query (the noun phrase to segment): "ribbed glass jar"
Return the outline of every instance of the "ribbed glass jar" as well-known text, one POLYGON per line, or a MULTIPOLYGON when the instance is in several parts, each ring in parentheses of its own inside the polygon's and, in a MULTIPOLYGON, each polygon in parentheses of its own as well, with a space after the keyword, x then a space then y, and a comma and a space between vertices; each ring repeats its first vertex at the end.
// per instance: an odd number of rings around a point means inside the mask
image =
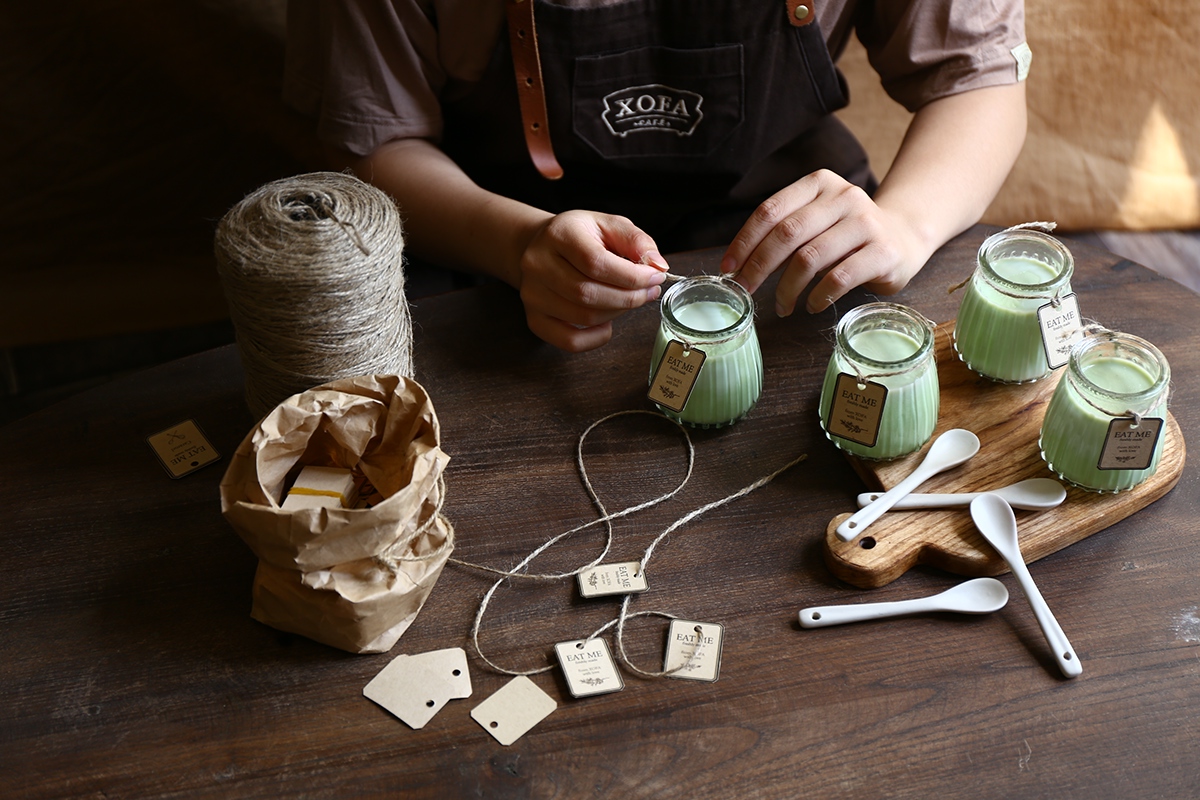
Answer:
POLYGON ((705 360, 685 405, 679 413, 658 405, 664 414, 683 423, 700 428, 712 428, 728 425, 744 417, 757 403, 763 387, 763 364, 754 322, 754 303, 748 292, 736 282, 717 276, 698 276, 681 279, 665 291, 660 304, 661 320, 651 358, 650 375, 651 380, 669 342, 678 341, 705 352, 705 360))
POLYGON ((925 317, 902 305, 879 302, 864 304, 846 313, 837 325, 835 346, 827 368, 819 408, 820 420, 828 438, 841 449, 863 458, 877 460, 895 459, 916 451, 929 440, 936 426, 939 409, 939 383, 934 355, 934 327, 925 317), (887 389, 873 444, 866 444, 861 439, 871 440, 871 435, 855 435, 856 424, 833 415, 840 374, 849 376, 855 380, 843 379, 842 387, 853 387, 848 391, 863 390, 868 383, 881 385, 887 389))
POLYGON ((999 232, 987 238, 979 249, 976 267, 959 307, 954 333, 954 346, 959 356, 972 370, 995 381, 1006 383, 1025 383, 1043 378, 1050 372, 1037 315, 1038 308, 1071 293, 1070 279, 1073 273, 1073 257, 1067 248, 1055 238, 1035 230, 1019 229, 999 232))
POLYGON ((1119 492, 1136 486, 1154 474, 1161 458, 1165 429, 1155 435, 1153 454, 1146 469, 1103 468, 1101 458, 1114 420, 1128 420, 1119 435, 1132 439, 1154 435, 1151 420, 1160 419, 1165 428, 1170 369, 1164 356, 1154 345, 1134 335, 1110 331, 1085 336, 1072 347, 1066 371, 1056 388, 1044 416, 1039 443, 1042 458, 1059 477, 1080 488, 1098 492, 1119 492))

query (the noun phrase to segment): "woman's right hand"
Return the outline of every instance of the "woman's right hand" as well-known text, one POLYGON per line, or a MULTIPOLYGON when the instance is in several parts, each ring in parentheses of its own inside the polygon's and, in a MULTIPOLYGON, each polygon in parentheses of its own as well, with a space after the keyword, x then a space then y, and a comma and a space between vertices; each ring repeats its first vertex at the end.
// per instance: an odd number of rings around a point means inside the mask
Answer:
POLYGON ((658 299, 669 268, 652 238, 624 217, 574 209, 551 217, 534 232, 519 261, 519 289, 530 329, 543 340, 568 352, 581 352, 602 346, 612 337, 612 320, 627 311, 658 299))

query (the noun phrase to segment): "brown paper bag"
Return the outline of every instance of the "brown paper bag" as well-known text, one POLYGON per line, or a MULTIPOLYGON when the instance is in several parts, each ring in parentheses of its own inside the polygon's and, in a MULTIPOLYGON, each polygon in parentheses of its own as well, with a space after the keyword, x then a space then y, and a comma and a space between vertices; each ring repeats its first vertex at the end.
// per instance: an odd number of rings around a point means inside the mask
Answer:
POLYGON ((222 510, 227 520, 261 560, 254 582, 252 617, 269 625, 353 652, 383 652, 389 650, 416 617, 453 548, 453 529, 440 513, 444 492, 442 474, 449 459, 440 449, 438 422, 428 395, 416 381, 386 374, 339 380, 288 398, 270 413, 242 440, 221 483, 222 510), (289 481, 308 464, 360 471, 383 499, 371 508, 308 508, 285 512, 280 506, 289 481))

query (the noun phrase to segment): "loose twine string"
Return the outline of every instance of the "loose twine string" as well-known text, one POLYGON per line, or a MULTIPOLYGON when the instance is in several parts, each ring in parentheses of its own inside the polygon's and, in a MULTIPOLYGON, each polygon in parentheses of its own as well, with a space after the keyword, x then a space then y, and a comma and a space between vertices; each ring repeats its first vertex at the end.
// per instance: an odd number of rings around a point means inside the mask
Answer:
MULTIPOLYGON (((576 448, 576 464, 584 487, 600 514, 598 518, 551 537, 529 554, 510 571, 451 558, 450 563, 502 576, 484 593, 471 628, 471 642, 476 654, 495 671, 512 675, 532 675, 552 670, 554 665, 526 670, 513 670, 498 665, 483 652, 479 642, 479 633, 489 604, 497 589, 508 580, 526 580, 538 582, 552 582, 571 578, 600 564, 611 548, 613 540, 613 521, 666 501, 680 492, 691 478, 695 460, 694 445, 685 427, 660 413, 644 410, 627 410, 608 415, 592 423, 579 437, 576 448), (583 448, 589 433, 610 420, 629 415, 647 415, 671 423, 682 433, 687 451, 687 470, 681 482, 673 489, 660 496, 609 514, 593 487, 585 466, 583 448), (606 540, 601 553, 589 563, 568 572, 548 574, 522 572, 536 558, 562 539, 597 524, 603 524, 606 529, 606 540)), ((633 596, 626 594, 622 602, 618 616, 588 635, 584 641, 593 640, 614 626, 619 660, 627 669, 646 677, 664 677, 687 667, 701 650, 699 645, 692 649, 685 661, 670 669, 661 671, 644 670, 634 664, 626 651, 624 636, 627 620, 650 615, 678 620, 674 614, 649 610, 630 613, 629 608, 633 596)), ((659 534, 644 551, 639 567, 644 572, 658 544, 674 531, 708 511, 744 496, 767 484, 780 474, 805 459, 806 455, 802 454, 782 467, 722 499, 706 504, 683 515, 659 534)))
POLYGON ((339 378, 381 373, 412 377, 412 323, 404 292, 403 235, 398 210, 385 193, 348 174, 320 171, 268 183, 238 202, 219 222, 215 242, 218 270, 230 310, 246 377, 246 400, 252 412, 261 417, 292 394, 339 378))

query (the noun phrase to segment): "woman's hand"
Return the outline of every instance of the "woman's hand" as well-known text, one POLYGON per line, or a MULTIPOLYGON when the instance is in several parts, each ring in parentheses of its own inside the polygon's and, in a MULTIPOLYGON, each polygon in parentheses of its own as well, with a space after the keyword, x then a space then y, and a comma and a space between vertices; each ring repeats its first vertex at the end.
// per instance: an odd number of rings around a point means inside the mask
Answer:
POLYGON ((781 317, 790 315, 803 291, 819 277, 809 294, 806 306, 809 313, 819 313, 854 287, 862 285, 881 294, 898 293, 919 270, 931 254, 905 220, 879 207, 862 189, 830 171, 820 170, 779 191, 759 206, 734 239, 721 262, 721 272, 736 274, 736 280, 752 293, 758 289, 770 274, 783 267, 784 271, 775 290, 776 311, 781 317))
POLYGON ((551 217, 534 233, 520 258, 519 289, 530 329, 542 339, 570 353, 593 349, 608 342, 612 334, 612 320, 624 312, 659 298, 668 267, 651 237, 626 218, 593 212, 572 210, 551 217))

